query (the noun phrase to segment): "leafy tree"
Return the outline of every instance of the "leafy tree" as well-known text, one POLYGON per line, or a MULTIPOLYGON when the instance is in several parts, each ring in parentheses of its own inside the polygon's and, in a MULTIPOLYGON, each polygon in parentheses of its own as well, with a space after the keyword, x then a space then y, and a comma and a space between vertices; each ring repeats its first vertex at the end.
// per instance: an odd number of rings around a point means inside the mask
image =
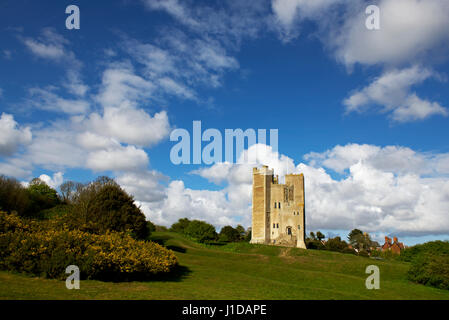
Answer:
POLYGON ((369 250, 371 246, 371 240, 368 234, 365 235, 361 230, 357 229, 353 229, 349 234, 348 237, 349 243, 353 246, 351 247, 355 248, 359 250, 369 250))
POLYGON ((313 240, 317 240, 316 236, 314 232, 310 232, 310 238, 313 240))
POLYGON ((241 233, 236 229, 231 226, 226 226, 222 228, 219 235, 219 239, 222 241, 229 242, 236 242, 240 240, 241 238, 241 233))
POLYGON ((30 211, 35 215, 41 211, 47 209, 54 207, 60 203, 59 198, 56 190, 47 185, 45 182, 38 178, 35 178, 31 180, 27 189, 28 191, 31 203, 30 206, 30 211))
POLYGON ((341 240, 341 238, 337 236, 338 237, 328 239, 328 240, 325 245, 326 249, 332 251, 338 251, 340 252, 347 248, 348 246, 346 242, 341 240))
POLYGON ((325 235, 319 231, 318 231, 316 235, 317 239, 320 241, 324 239, 325 237, 325 235))
POLYGON ((29 215, 29 209, 31 204, 27 190, 14 178, 9 178, 4 176, 0 176, 0 209, 9 212, 16 211, 18 215, 23 216, 29 215))
POLYGON ((101 178, 85 186, 79 191, 74 199, 74 213, 70 215, 74 223, 79 226, 87 226, 95 232, 103 233, 108 230, 119 231, 129 231, 136 239, 145 239, 149 234, 147 223, 144 215, 138 207, 134 203, 133 197, 129 195, 113 180, 106 177, 99 177, 101 178))
POLYGON ((235 228, 239 234, 239 240, 243 240, 245 238, 246 232, 243 226, 239 225, 238 224, 236 228, 235 228))
POLYGON ((185 234, 191 237, 199 242, 203 243, 216 240, 217 238, 217 234, 214 226, 203 221, 195 220, 194 220, 190 222, 188 226, 185 230, 185 234))
POLYGON ((181 218, 175 223, 171 226, 170 231, 179 233, 184 234, 185 232, 185 231, 191 222, 188 218, 181 218))

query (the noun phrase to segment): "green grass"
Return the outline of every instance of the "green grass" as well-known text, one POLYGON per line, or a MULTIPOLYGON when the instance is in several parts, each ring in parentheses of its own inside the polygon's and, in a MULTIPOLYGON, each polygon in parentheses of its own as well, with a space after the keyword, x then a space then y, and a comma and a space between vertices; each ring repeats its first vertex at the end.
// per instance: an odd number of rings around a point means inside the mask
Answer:
POLYGON ((406 273, 409 267, 409 263, 396 261, 380 261, 351 255, 325 251, 307 250, 240 243, 222 246, 202 245, 193 242, 175 233, 159 232, 153 234, 153 239, 176 251, 181 266, 174 274, 154 281, 140 282, 117 283, 94 281, 81 281, 81 290, 66 290, 64 281, 43 279, 4 271, 0 272, 0 299, 449 299, 449 291, 441 290, 412 283, 406 279, 406 273), (380 267, 380 290, 366 290, 365 285, 365 267, 371 263, 380 267))

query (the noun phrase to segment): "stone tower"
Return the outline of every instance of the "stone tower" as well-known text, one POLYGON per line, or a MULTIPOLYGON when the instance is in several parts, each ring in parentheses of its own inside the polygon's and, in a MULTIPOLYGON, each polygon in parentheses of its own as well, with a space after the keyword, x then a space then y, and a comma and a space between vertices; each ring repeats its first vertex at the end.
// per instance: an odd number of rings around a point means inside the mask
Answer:
POLYGON ((276 245, 294 246, 305 249, 305 201, 304 178, 304 174, 289 174, 285 176, 285 184, 279 184, 278 176, 274 176, 274 171, 263 165, 261 169, 253 168, 252 221, 252 236, 251 243, 271 244, 276 245))

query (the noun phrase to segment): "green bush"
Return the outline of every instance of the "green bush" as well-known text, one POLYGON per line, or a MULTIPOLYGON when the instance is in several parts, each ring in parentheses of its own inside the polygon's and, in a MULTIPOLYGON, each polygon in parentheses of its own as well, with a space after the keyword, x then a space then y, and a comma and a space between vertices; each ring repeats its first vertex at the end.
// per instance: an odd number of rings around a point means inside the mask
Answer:
POLYGON ((99 235, 92 234, 77 230, 52 230, 40 224, 31 225, 17 216, 0 212, 0 268, 3 269, 29 273, 50 278, 63 279, 67 277, 65 270, 68 265, 75 265, 79 267, 82 279, 111 280, 115 281, 144 279, 149 278, 156 274, 170 272, 177 264, 177 260, 173 252, 155 243, 136 240, 124 233, 110 232, 99 235))
POLYGON ((52 219, 65 216, 72 212, 73 211, 73 207, 72 205, 64 204, 60 204, 56 206, 45 210, 44 210, 39 213, 39 218, 44 219, 52 219))
POLYGON ((437 255, 449 255, 449 241, 432 241, 422 244, 420 244, 407 248, 401 252, 399 259, 403 261, 411 262, 416 258, 424 254, 437 255))
POLYGON ((307 238, 305 242, 306 242, 306 245, 307 249, 324 250, 325 248, 325 247, 322 243, 322 242, 316 239, 311 238, 307 238))
POLYGON ((412 281, 422 284, 432 286, 437 288, 449 290, 449 255, 444 254, 440 255, 422 254, 413 260, 412 265, 408 273, 408 278, 412 281))
POLYGON ((217 240, 217 234, 214 226, 203 221, 195 220, 194 220, 190 222, 188 226, 185 230, 185 234, 188 236, 201 243, 204 243, 217 240))
POLYGON ((219 234, 219 240, 225 242, 236 242, 241 240, 241 232, 231 226, 226 226, 222 228, 219 234))

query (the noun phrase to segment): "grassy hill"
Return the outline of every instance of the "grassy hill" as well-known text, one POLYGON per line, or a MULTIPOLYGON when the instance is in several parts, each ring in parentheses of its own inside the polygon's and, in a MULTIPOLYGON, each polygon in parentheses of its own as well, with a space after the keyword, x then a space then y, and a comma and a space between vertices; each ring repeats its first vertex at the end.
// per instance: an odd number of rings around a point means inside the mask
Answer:
POLYGON ((64 281, 51 280, 26 276, 9 272, 0 271, 0 299, 449 299, 449 291, 441 290, 412 283, 406 279, 406 273, 409 267, 409 263, 393 261, 383 261, 326 251, 307 250, 240 243, 235 243, 223 246, 207 246, 194 243, 175 233, 161 232, 153 234, 154 240, 163 244, 176 252, 181 265, 173 275, 153 281, 141 282, 117 283, 94 281, 81 281, 81 290, 66 290, 64 281), (372 264, 377 265, 380 269, 380 290, 366 290, 365 285, 365 267, 372 264))

